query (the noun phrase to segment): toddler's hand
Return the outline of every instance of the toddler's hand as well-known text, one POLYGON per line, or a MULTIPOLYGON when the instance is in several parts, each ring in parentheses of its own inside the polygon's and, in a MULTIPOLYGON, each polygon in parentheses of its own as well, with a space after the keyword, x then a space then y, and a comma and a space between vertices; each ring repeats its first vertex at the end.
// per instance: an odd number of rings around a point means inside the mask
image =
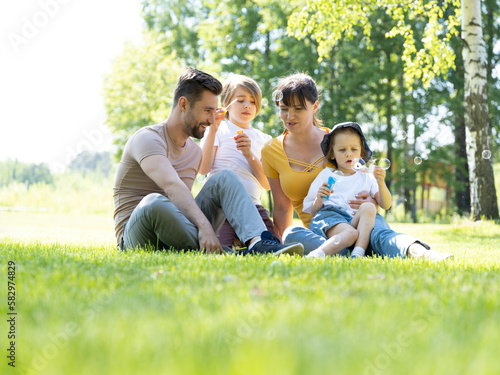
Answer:
POLYGON ((379 166, 375 166, 373 173, 374 176, 378 183, 382 183, 385 179, 386 175, 386 170, 379 166))
POLYGON ((326 198, 327 199, 333 191, 333 190, 330 189, 329 186, 328 182, 326 182, 318 189, 317 198, 317 199, 321 200, 326 198))

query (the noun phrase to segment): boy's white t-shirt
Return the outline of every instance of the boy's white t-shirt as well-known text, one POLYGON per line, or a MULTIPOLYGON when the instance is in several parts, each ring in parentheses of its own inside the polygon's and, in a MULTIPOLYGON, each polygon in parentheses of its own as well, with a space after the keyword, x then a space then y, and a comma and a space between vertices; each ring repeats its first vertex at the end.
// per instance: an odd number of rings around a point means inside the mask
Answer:
MULTIPOLYGON (((271 140, 272 137, 255 128, 250 127, 246 129, 241 128, 229 121, 222 121, 215 136, 214 146, 217 146, 217 150, 212 168, 207 177, 209 177, 218 172, 225 169, 233 170, 238 176, 255 204, 261 204, 260 197, 263 188, 253 174, 250 166, 240 150, 236 149, 236 143, 234 139, 238 130, 242 130, 251 139, 251 151, 260 161, 261 157, 261 150, 265 143, 271 140)), ((203 146, 205 139, 203 138, 200 143, 203 146)))
POLYGON ((332 188, 333 192, 328 199, 323 199, 323 207, 330 206, 336 206, 348 212, 349 214, 354 215, 355 211, 348 206, 348 201, 355 199, 355 195, 363 191, 368 192, 372 198, 379 190, 377 182, 372 173, 368 173, 357 171, 352 175, 348 176, 347 175, 339 177, 333 174, 336 169, 326 168, 321 171, 311 185, 307 195, 303 202, 303 211, 311 214, 311 208, 316 198, 319 188, 326 182, 330 176, 334 177, 336 181, 332 188))

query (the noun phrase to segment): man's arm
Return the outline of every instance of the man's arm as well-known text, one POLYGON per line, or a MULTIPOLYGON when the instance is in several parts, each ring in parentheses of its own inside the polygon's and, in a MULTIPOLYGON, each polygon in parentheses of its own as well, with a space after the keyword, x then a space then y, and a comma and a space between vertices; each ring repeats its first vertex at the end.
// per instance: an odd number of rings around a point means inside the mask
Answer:
POLYGON ((200 249, 209 253, 221 251, 222 247, 210 223, 196 203, 189 189, 180 178, 168 159, 164 156, 160 155, 152 155, 143 159, 140 164, 145 174, 155 182, 165 193, 170 200, 198 229, 198 238, 200 249))

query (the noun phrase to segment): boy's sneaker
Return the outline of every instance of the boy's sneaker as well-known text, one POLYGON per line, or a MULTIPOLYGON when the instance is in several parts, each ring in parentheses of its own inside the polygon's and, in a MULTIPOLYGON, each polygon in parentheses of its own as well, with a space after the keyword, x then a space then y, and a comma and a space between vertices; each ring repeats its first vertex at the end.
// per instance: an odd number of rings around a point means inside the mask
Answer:
POLYGON ((285 245, 281 244, 279 239, 270 232, 268 231, 264 231, 261 236, 261 240, 255 243, 251 248, 243 251, 243 255, 256 254, 271 254, 275 255, 286 254, 294 254, 303 255, 304 249, 303 245, 299 243, 293 243, 285 245))

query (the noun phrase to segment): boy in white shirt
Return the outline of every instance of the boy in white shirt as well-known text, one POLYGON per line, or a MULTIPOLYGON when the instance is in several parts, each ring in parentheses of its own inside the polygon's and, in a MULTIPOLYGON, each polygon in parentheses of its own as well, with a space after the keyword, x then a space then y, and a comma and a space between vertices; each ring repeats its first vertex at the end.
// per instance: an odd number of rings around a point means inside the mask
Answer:
MULTIPOLYGON (((369 244, 371 232, 374 226, 377 209, 374 203, 368 202, 363 203, 355 213, 348 205, 349 200, 355 199, 355 194, 360 191, 367 191, 380 207, 387 210, 391 205, 391 194, 385 183, 386 171, 381 167, 375 166, 373 173, 364 173, 355 169, 355 164, 361 159, 368 163, 372 155, 362 131, 357 123, 350 122, 336 125, 324 138, 321 147, 328 161, 332 163, 335 168, 325 168, 316 178, 311 185, 303 204, 303 210, 313 215, 309 228, 317 234, 325 236, 329 239, 335 237, 337 241, 342 241, 346 248, 354 245, 351 257, 363 256, 369 244), (337 180, 330 189, 328 181, 329 176, 337 180), (335 170, 341 171, 344 176, 340 177, 334 175, 335 170)), ((311 257, 318 257, 326 255, 320 250, 316 250, 307 255, 311 257)))
MULTIPOLYGON (((362 173, 355 164, 360 163, 360 159, 368 163, 372 155, 362 131, 358 123, 348 122, 335 125, 331 132, 325 135, 321 145, 322 151, 326 158, 335 168, 343 173, 343 177, 337 178, 334 174, 334 169, 326 167, 314 180, 303 203, 304 211, 314 215, 308 228, 315 233, 326 238, 336 244, 325 251, 319 248, 309 253, 307 257, 322 257, 326 255, 333 255, 355 244, 351 256, 356 257, 363 256, 370 240, 370 236, 375 224, 376 206, 369 202, 362 203, 357 212, 351 210, 347 202, 354 199, 355 193, 366 190, 381 208, 388 209, 391 205, 391 194, 385 183, 386 172, 381 166, 374 166, 373 173, 362 173), (331 176, 337 179, 331 190, 328 185, 328 179, 331 176)), ((436 261, 440 261, 454 256, 452 254, 430 250, 429 246, 417 240, 408 249, 408 256, 436 261)), ((375 227, 378 231, 377 238, 378 243, 385 242, 403 244, 409 240, 406 235, 397 233, 389 228, 375 227)))
MULTIPOLYGON (((261 150, 264 144, 272 139, 272 137, 249 125, 261 109, 262 95, 259 85, 252 79, 241 75, 233 75, 224 82, 221 98, 221 106, 226 109, 226 120, 218 124, 216 122, 207 128, 207 133, 202 140, 203 157, 199 172, 204 175, 208 173, 208 178, 221 171, 227 169, 234 171, 237 175, 255 204, 268 230, 275 236, 274 224, 269 217, 269 212, 261 205, 260 198, 263 189, 270 190, 269 183, 263 172, 261 161, 261 150)), ((223 246, 241 245, 235 231, 226 219, 217 236, 223 246)))

